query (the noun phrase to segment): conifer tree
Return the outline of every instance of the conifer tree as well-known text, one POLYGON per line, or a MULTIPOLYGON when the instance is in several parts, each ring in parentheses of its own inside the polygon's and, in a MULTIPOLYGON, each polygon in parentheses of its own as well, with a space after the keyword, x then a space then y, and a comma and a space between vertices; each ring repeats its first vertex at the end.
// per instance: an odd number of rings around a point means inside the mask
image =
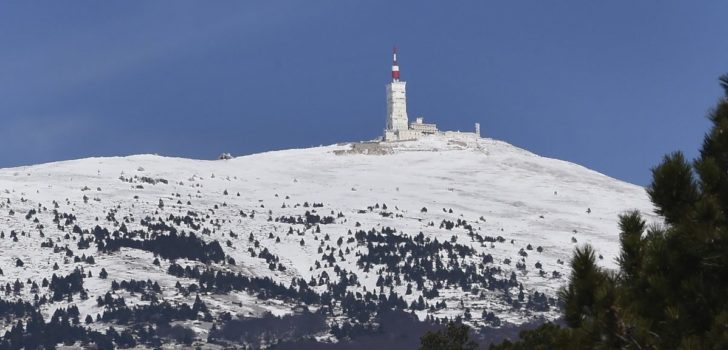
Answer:
POLYGON ((547 324, 535 330, 522 332, 520 342, 491 346, 492 350, 544 348, 578 349, 585 348, 618 349, 728 349, 728 273, 728 74, 719 78, 726 95, 708 115, 713 126, 706 135, 698 158, 692 162, 687 161, 682 153, 676 152, 665 156, 661 163, 652 169, 653 179, 646 191, 665 223, 648 226, 637 211, 620 215, 620 241, 619 270, 615 276, 594 266, 593 252, 588 246, 577 248, 572 261, 572 275, 568 285, 562 290, 561 297, 565 305, 564 314, 569 329, 547 324))
POLYGON ((441 330, 433 332, 428 332, 423 336, 421 338, 421 343, 420 350, 472 350, 477 349, 478 345, 477 343, 469 338, 469 334, 470 328, 466 325, 449 322, 443 331, 441 330))
POLYGON ((641 263, 642 251, 641 247, 642 239, 642 235, 645 230, 646 221, 641 218, 639 211, 632 211, 620 216, 620 237, 621 251, 617 261, 622 272, 622 278, 625 282, 630 283, 634 282, 637 277, 641 263))
POLYGON ((598 286, 601 282, 601 274, 595 262, 595 253, 591 246, 587 245, 585 246, 576 248, 571 264, 572 272, 569 285, 561 291, 560 295, 565 304, 564 316, 568 325, 572 327, 579 327, 584 321, 593 317, 594 313, 595 296, 598 286))

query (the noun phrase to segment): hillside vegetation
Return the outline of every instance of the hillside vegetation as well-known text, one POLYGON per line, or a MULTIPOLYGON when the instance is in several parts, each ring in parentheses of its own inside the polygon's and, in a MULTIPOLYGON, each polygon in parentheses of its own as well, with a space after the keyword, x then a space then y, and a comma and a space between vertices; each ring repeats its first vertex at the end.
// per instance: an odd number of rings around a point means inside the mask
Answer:
POLYGON ((521 333, 521 339, 515 343, 507 342, 490 348, 494 350, 540 349, 728 349, 728 218, 728 76, 722 76, 721 84, 727 94, 710 113, 711 128, 706 135, 698 158, 689 163, 680 152, 669 154, 653 170, 653 179, 647 193, 665 222, 660 225, 647 225, 639 212, 630 212, 620 216, 620 248, 618 272, 597 267, 594 248, 586 244, 576 249, 571 260, 571 274, 568 285, 559 292, 564 305, 563 316, 568 327, 562 328, 548 323, 535 330, 521 333))

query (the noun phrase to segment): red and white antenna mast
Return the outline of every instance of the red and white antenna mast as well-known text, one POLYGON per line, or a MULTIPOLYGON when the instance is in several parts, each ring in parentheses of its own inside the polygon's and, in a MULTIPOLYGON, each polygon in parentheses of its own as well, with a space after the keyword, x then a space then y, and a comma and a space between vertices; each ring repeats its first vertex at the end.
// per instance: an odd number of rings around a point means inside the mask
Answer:
POLYGON ((393 81, 399 81, 400 77, 400 73, 399 68, 397 61, 397 49, 395 46, 393 49, 393 58, 392 71, 392 75, 393 81))

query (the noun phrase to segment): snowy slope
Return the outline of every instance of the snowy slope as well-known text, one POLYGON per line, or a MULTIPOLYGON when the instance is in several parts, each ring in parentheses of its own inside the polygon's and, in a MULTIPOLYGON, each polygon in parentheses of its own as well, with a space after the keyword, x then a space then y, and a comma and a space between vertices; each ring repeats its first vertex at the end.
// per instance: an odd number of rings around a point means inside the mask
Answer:
MULTIPOLYGON (((214 161, 162 157, 155 155, 91 158, 0 170, 0 229, 6 238, 0 239, 0 266, 5 274, 0 277, 0 284, 13 283, 16 279, 39 281, 53 273, 66 275, 79 265, 95 277, 84 279, 89 299, 69 302, 78 306, 83 317, 104 311, 96 305, 96 297, 110 290, 111 280, 133 279, 156 280, 164 288, 163 299, 191 303, 195 296, 184 297, 173 288, 177 281, 194 282, 190 279, 179 279, 166 272, 170 262, 162 259, 160 267, 150 263, 155 258, 151 252, 124 248, 119 253, 101 254, 93 244, 87 249, 77 249, 71 224, 62 231, 53 221, 54 200, 60 212, 76 215, 76 223, 84 230, 99 226, 117 230, 106 218, 111 209, 117 219, 126 218, 128 229, 141 229, 140 219, 200 213, 202 227, 197 234, 207 241, 219 240, 226 255, 235 259, 237 265, 209 264, 220 269, 227 269, 251 276, 267 276, 288 285, 294 278, 320 278, 322 271, 335 275, 331 266, 315 268, 322 254, 317 252, 326 235, 329 236, 323 247, 350 250, 337 264, 357 276, 361 286, 350 287, 353 291, 377 291, 378 269, 365 272, 356 264, 358 254, 366 253, 366 245, 346 242, 351 236, 347 231, 396 228, 396 234, 414 236, 421 232, 432 240, 449 241, 473 248, 478 253, 464 258, 463 261, 482 261, 485 253, 493 257, 493 266, 501 267, 505 279, 514 270, 526 292, 537 291, 553 297, 568 275, 568 261, 576 245, 589 242, 603 258, 599 260, 604 267, 614 268, 618 251, 618 215, 628 210, 639 209, 652 220, 652 207, 643 188, 608 177, 575 164, 542 157, 494 139, 452 140, 436 136, 413 142, 392 143, 383 156, 345 152, 352 149, 351 143, 316 148, 278 151, 214 161), (308 210, 336 217, 335 223, 305 229, 305 226, 268 220, 282 216, 301 216, 308 210), (264 259, 252 258, 248 250, 254 244, 248 240, 251 233, 260 245, 279 257, 285 271, 272 271, 264 259), (77 263, 39 244, 50 238, 59 246, 68 246, 77 255, 94 255, 95 265, 77 263), (465 220, 482 236, 503 237, 503 242, 475 242, 462 226, 450 230, 439 227, 443 220, 465 220), (96 277, 103 266, 109 273, 109 279, 96 277), (152 184, 141 179, 143 177, 166 180, 152 184), (304 203, 322 203, 323 207, 304 207, 304 203), (516 265, 523 258, 526 268, 517 271, 516 265), (17 233, 17 243, 9 237, 11 230, 17 233), (203 227, 210 230, 210 235, 199 234, 203 227), (345 243, 339 248, 336 242, 340 236, 345 243), (32 208, 39 212, 25 219, 32 208), (24 262, 24 266, 16 267, 17 258, 24 262), (518 254, 522 248, 527 254, 525 258, 518 254), (387 210, 375 209, 385 203, 387 210), (387 218, 379 212, 392 212, 387 218), (54 262, 61 268, 53 272, 54 262), (540 263, 543 277, 535 264, 540 263)), ((478 327, 482 310, 492 311, 504 321, 518 324, 540 316, 557 318, 558 310, 554 308, 540 313, 511 307, 499 292, 466 293, 456 287, 444 287, 428 304, 446 300, 446 309, 417 311, 422 320, 429 315, 437 317, 462 315, 468 307, 474 316, 470 323, 478 327)), ((276 300, 259 300, 246 292, 232 292, 221 296, 212 293, 200 296, 214 312, 229 311, 233 314, 258 315, 267 310, 276 314, 290 313, 292 305, 276 300)), ((49 316, 55 308, 70 304, 66 301, 43 306, 49 316)), ((19 296, 32 301, 33 295, 26 287, 19 296)), ((419 296, 419 291, 403 297, 409 304, 419 296)), ((405 296, 406 282, 392 289, 405 296)), ((127 303, 145 303, 134 296, 127 295, 127 303)), ((200 264, 194 261, 177 261, 189 265, 200 264)), ((179 230, 196 231, 182 224, 179 230)), ((195 328, 204 334, 204 323, 195 328)), ((318 292, 326 290, 326 286, 315 287, 318 292)))

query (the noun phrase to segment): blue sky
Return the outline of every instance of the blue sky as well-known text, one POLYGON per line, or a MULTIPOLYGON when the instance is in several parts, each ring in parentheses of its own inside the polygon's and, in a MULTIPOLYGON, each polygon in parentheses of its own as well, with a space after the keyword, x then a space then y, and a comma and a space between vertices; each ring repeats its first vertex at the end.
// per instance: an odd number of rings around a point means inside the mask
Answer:
POLYGON ((389 79, 391 46, 398 45, 403 80, 408 81, 408 106, 410 117, 421 115, 445 129, 469 130, 478 121, 485 136, 501 139, 539 154, 575 162, 617 178, 643 185, 649 184, 650 170, 664 154, 679 149, 694 158, 708 125, 706 114, 722 94, 716 79, 728 70, 728 20, 728 1, 642 1, 457 1, 453 2, 391 1, 0 1, 0 168, 84 157, 146 153, 210 159, 225 151, 236 155, 373 138, 380 135, 385 123, 385 85, 389 79))

